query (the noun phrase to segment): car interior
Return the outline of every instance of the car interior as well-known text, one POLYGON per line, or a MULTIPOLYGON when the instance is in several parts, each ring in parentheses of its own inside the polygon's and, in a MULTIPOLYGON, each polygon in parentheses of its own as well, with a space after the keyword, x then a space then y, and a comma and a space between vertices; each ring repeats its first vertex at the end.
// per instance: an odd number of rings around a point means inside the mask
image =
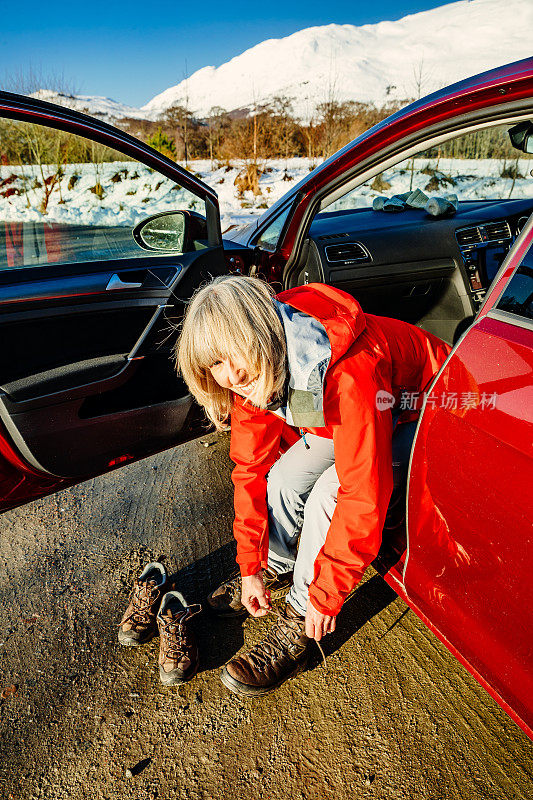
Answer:
POLYGON ((434 334, 454 345, 471 323, 502 263, 533 210, 533 157, 513 147, 508 136, 511 125, 500 125, 494 128, 464 135, 439 148, 435 147, 384 171, 368 183, 323 206, 313 220, 297 263, 290 272, 289 286, 318 281, 334 285, 352 294, 366 312, 405 320, 434 334), (443 199, 451 194, 452 203, 442 203, 444 212, 435 216, 426 210, 429 196, 443 199), (382 200, 400 197, 400 201, 383 208, 369 197, 369 189, 383 191, 382 200), (418 192, 412 205, 405 197, 418 192))
MULTIPOLYGON (((524 150, 516 150, 508 132, 520 126, 501 125, 488 130, 465 135, 399 163, 346 193, 336 191, 330 199, 326 198, 312 221, 298 259, 289 271, 288 286, 295 286, 317 281, 336 286, 354 295, 366 313, 397 318, 416 325, 453 345, 470 326, 511 247, 533 211, 533 158, 524 150)), ((373 566, 385 572, 401 558, 406 546, 405 513, 406 482, 393 491, 384 527, 383 545, 373 566)))

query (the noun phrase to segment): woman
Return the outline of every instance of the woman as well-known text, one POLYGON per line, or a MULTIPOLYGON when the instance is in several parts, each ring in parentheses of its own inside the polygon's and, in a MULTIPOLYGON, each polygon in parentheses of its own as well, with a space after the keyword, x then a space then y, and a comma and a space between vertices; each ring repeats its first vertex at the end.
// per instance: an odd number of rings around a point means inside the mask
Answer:
POLYGON ((405 471, 415 425, 416 412, 398 415, 401 392, 421 393, 449 354, 451 348, 438 338, 408 323, 363 313, 357 301, 345 292, 322 284, 309 284, 272 296, 268 285, 257 279, 241 276, 218 278, 198 291, 189 304, 177 348, 177 361, 189 389, 218 429, 226 427, 231 416, 230 456, 236 465, 233 472, 235 516, 234 529, 240 575, 219 587, 207 600, 219 616, 234 616, 247 611, 254 617, 264 616, 271 610, 270 597, 290 585, 285 607, 266 639, 246 654, 227 663, 220 678, 229 689, 244 695, 265 694, 305 667, 311 642, 334 630, 336 617, 343 603, 379 550, 383 526, 393 488, 393 413, 404 452, 398 463, 397 481, 405 471))

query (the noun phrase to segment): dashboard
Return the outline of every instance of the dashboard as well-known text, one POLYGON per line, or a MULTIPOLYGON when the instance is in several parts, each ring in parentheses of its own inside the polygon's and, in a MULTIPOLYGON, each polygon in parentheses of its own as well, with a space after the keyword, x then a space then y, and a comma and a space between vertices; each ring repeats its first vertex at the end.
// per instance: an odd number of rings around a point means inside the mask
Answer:
POLYGON ((487 290, 514 241, 533 210, 533 199, 460 201, 456 214, 446 217, 431 217, 422 209, 408 209, 397 213, 360 209, 320 213, 313 220, 299 266, 298 282, 303 283, 319 280, 342 288, 366 302, 366 311, 397 316, 393 304, 401 298, 405 319, 415 319, 443 295, 452 276, 459 271, 464 285, 462 292, 468 296, 473 314, 480 307, 487 290), (384 308, 388 298, 391 309, 384 308))

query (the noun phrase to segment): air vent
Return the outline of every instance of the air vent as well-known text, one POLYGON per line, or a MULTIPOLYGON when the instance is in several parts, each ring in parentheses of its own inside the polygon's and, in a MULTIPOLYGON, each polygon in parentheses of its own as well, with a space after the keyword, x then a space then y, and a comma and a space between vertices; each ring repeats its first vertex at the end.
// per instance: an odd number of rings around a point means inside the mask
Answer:
POLYGON ((529 218, 528 216, 523 216, 518 219, 516 226, 516 231, 517 235, 520 234, 523 228, 527 222, 529 218))
POLYGON ((484 230, 486 235, 486 241, 497 241, 511 238, 511 231, 508 222, 504 220, 500 222, 489 223, 484 226, 484 230))
POLYGON ((343 244, 326 246, 325 250, 328 262, 333 263, 346 263, 366 261, 370 261, 370 255, 366 249, 360 244, 356 242, 350 242, 343 244))
POLYGON ((482 237, 479 228, 475 227, 469 227, 471 228, 466 228, 456 231, 456 238, 458 243, 460 247, 477 244, 482 242, 482 237))
POLYGON ((323 235, 318 238, 321 240, 330 240, 349 237, 349 233, 335 233, 337 234, 323 235))

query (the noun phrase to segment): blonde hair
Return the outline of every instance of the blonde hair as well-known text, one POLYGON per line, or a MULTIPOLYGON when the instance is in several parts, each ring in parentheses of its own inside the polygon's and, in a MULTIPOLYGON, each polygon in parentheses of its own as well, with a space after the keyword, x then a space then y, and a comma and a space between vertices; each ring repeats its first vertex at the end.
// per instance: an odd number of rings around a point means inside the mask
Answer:
POLYGON ((259 377, 256 385, 245 401, 265 409, 272 397, 279 397, 283 391, 286 374, 286 342, 283 326, 273 304, 272 290, 264 281, 246 276, 222 276, 201 287, 194 295, 189 304, 182 325, 182 329, 176 347, 176 367, 183 377, 191 393, 218 430, 225 428, 233 405, 233 393, 216 382, 210 372, 211 365, 227 358, 240 358, 246 360, 252 374, 256 373, 259 377))

